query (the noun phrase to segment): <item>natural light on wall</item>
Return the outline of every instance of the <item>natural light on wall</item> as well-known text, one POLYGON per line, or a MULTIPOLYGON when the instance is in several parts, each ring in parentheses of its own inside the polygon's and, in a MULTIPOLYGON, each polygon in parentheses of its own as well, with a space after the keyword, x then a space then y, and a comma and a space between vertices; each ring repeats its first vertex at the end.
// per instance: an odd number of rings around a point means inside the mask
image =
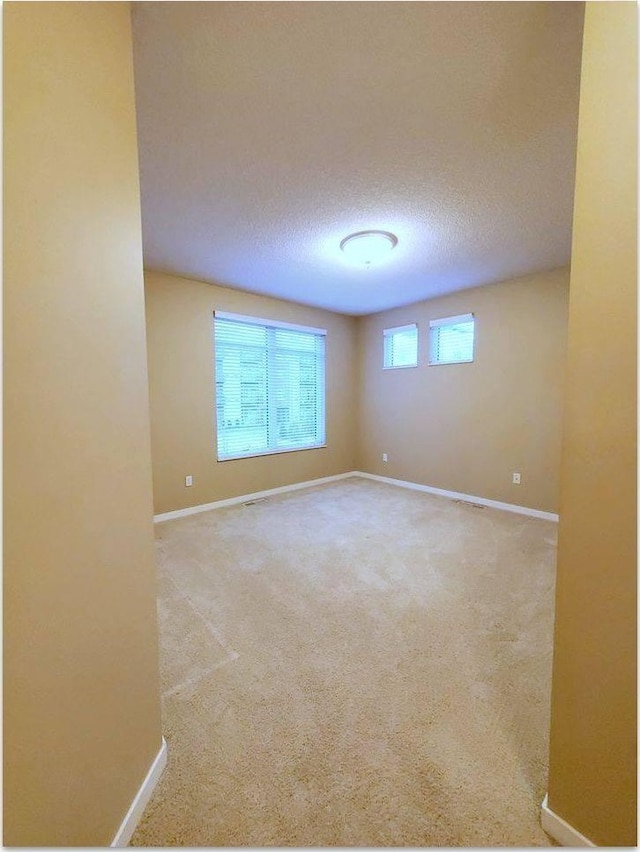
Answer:
POLYGON ((216 374, 217 458, 223 460, 325 446, 325 330, 294 326, 288 324, 216 312, 214 323, 215 367, 216 374))
POLYGON ((466 314, 457 316, 431 320, 429 324, 430 333, 429 358, 430 365, 469 362, 474 361, 474 338, 475 322, 473 314, 466 314))

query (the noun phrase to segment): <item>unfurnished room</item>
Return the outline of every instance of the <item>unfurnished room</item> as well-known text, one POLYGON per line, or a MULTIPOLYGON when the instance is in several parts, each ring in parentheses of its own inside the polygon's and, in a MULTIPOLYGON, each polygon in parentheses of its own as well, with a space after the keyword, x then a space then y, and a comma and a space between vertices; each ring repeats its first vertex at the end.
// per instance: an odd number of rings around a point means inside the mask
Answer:
POLYGON ((4 86, 4 635, 3 843, 15 847, 526 847, 636 845, 637 377, 637 5, 633 2, 292 2, 5 2, 3 6, 4 86))

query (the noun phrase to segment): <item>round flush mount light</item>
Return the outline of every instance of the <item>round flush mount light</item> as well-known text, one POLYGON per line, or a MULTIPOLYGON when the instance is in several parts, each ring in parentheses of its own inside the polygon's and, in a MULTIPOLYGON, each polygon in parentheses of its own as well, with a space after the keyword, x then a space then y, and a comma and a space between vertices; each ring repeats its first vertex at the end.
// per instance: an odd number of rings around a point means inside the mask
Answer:
POLYGON ((344 238, 340 244, 340 248, 350 260, 359 265, 368 267, 386 258, 398 243, 398 238, 392 233, 379 230, 370 230, 354 233, 344 238))

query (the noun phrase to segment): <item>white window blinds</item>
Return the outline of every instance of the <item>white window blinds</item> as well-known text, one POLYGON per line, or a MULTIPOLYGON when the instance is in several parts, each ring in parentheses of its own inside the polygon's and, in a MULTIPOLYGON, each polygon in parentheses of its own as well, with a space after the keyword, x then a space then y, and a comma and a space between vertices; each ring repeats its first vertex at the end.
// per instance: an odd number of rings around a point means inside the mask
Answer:
POLYGON ((475 322, 473 314, 459 315, 430 321, 430 364, 448 364, 464 362, 472 362, 474 358, 474 338, 475 322))
POLYGON ((325 331, 216 312, 214 323, 217 431, 217 455, 220 460, 323 446, 325 441, 325 331))
POLYGON ((383 330, 384 342, 384 349, 383 368, 410 367, 417 366, 418 342, 417 324, 412 324, 383 330))

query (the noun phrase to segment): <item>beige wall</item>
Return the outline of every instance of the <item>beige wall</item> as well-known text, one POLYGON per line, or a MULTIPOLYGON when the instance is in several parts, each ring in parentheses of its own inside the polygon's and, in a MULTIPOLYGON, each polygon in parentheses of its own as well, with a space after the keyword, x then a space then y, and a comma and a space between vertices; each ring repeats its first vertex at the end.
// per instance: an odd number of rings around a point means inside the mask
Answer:
POLYGON ((151 426, 155 512, 160 513, 353 470, 355 421, 354 319, 291 303, 155 272, 146 272, 145 279, 151 408, 151 426), (213 313, 215 309, 327 329, 326 384, 326 448, 220 462, 216 461, 215 409, 213 348, 213 313), (185 475, 194 476, 192 487, 184 487, 185 475))
POLYGON ((550 755, 549 807, 599 846, 636 845, 636 521, 636 322, 637 60, 635 3, 587 3, 582 73, 572 259, 567 378, 563 442, 550 755))
POLYGON ((111 842, 161 743, 152 524, 152 509, 140 222, 129 9, 126 3, 53 3, 4 3, 4 696, 4 845, 100 846, 111 842))
POLYGON ((359 329, 359 470, 551 512, 557 512, 561 418, 568 296, 568 270, 561 269, 512 281, 475 288, 361 319, 359 329), (428 366, 428 320, 471 312, 476 316, 476 361, 468 364, 428 366), (417 321, 419 336, 419 367, 383 371, 383 329, 417 321), (512 472, 521 472, 521 485, 512 485, 512 472), (386 451, 389 462, 380 460, 386 451))

